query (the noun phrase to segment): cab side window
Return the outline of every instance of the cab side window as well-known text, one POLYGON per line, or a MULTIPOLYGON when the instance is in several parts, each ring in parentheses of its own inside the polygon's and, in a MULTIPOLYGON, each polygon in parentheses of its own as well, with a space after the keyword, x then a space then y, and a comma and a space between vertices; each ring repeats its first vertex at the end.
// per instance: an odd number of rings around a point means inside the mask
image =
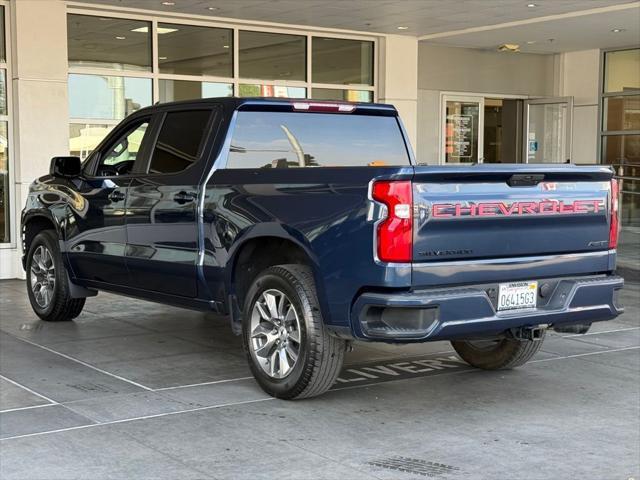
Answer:
POLYGON ((130 174, 136 161, 144 159, 139 158, 141 151, 141 146, 149 128, 149 118, 132 126, 126 133, 121 136, 106 148, 101 156, 96 172, 96 176, 114 176, 130 174))
POLYGON ((159 133, 152 155, 149 169, 149 173, 156 174, 170 174, 182 171, 198 161, 201 149, 205 141, 212 110, 193 110, 191 111, 170 112, 166 115, 159 133))

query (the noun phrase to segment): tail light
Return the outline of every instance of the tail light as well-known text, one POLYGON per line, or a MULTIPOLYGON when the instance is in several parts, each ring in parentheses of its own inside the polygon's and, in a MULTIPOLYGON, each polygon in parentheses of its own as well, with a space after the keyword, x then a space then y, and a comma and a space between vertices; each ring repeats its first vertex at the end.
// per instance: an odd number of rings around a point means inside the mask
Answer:
POLYGON ((617 179, 611 179, 610 200, 610 222, 609 245, 609 249, 617 248, 620 227, 619 218, 619 184, 617 179))
POLYGON ((378 181, 373 184, 372 193, 373 199, 385 205, 387 209, 387 216, 377 225, 377 255, 380 260, 386 262, 411 262, 413 246, 413 220, 412 187, 411 181, 378 181))

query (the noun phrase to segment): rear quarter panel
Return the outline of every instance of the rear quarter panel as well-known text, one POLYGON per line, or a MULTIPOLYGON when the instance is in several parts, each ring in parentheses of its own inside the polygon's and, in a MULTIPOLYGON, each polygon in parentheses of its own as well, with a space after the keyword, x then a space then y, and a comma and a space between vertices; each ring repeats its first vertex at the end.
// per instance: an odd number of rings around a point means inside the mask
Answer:
POLYGON ((371 204, 368 199, 369 182, 374 178, 409 179, 414 172, 410 166, 387 168, 356 167, 336 168, 275 169, 221 169, 215 171, 206 186, 204 207, 205 243, 204 275, 214 298, 221 301, 226 293, 220 290, 222 285, 229 287, 228 276, 236 254, 245 242, 258 236, 275 236, 289 239, 302 247, 311 260, 317 283, 319 298, 325 314, 325 322, 330 325, 347 326, 351 302, 360 290, 380 288, 408 288, 411 284, 411 266, 399 266, 388 268, 374 261, 373 248, 374 220, 370 212, 371 204))

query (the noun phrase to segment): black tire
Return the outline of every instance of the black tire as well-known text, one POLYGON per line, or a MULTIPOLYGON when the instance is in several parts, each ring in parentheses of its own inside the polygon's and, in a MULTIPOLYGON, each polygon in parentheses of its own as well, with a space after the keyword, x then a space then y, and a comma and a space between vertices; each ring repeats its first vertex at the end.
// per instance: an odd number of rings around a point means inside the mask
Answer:
POLYGON ((547 332, 543 331, 540 339, 535 341, 520 340, 509 338, 505 338, 497 339, 492 342, 488 341, 484 342, 478 341, 452 341, 451 344, 459 356, 471 366, 487 370, 509 369, 519 367, 529 361, 540 349, 547 332))
MULTIPOLYGON (((43 230, 35 236, 30 246, 26 261, 27 289, 30 302, 34 311, 42 320, 51 322, 64 321, 69 321, 77 317, 81 312, 85 303, 85 298, 71 298, 68 278, 58 244, 58 239, 55 230, 43 230), (34 256, 41 246, 49 252, 54 270, 52 277, 55 281, 49 300, 44 306, 39 303, 33 290, 34 280, 32 269, 34 262, 34 256)), ((43 303, 42 297, 39 302, 43 303)))
POLYGON ((271 267, 259 274, 251 286, 246 296, 243 311, 243 343, 251 371, 263 390, 274 397, 284 399, 294 399, 314 397, 327 391, 334 383, 342 367, 346 346, 345 341, 330 335, 325 327, 317 298, 314 279, 311 269, 305 266, 291 264, 271 267), (296 321, 299 325, 299 345, 297 359, 290 371, 284 378, 274 378, 260 364, 252 338, 251 319, 257 302, 263 298, 263 294, 274 289, 285 294, 297 316, 296 321))

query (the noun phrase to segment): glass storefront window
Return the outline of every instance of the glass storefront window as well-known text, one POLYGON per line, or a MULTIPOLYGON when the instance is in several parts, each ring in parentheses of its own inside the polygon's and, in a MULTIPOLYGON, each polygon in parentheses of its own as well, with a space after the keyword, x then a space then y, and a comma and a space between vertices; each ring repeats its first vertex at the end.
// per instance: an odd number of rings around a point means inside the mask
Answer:
POLYGON ((233 77, 233 30, 226 29, 174 24, 159 23, 157 28, 158 34, 158 60, 160 73, 188 75, 203 75, 227 77, 233 77))
POLYGON ((2 69, 0 71, 0 115, 7 115, 7 101, 6 78, 6 70, 2 69))
POLYGON ((69 129, 69 145, 70 155, 79 157, 83 160, 92 152, 105 137, 115 126, 107 124, 70 124, 69 129))
POLYGON ((312 88, 312 99, 325 100, 346 101, 353 102, 373 102, 373 92, 364 90, 344 90, 338 89, 312 88))
POLYGON ((274 85, 252 84, 239 84, 239 97, 271 97, 294 98, 306 98, 306 88, 302 87, 278 86, 274 85))
POLYGON ((6 243, 10 241, 10 204, 9 199, 10 190, 9 167, 8 131, 8 122, 4 121, 0 121, 0 243, 6 243))
POLYGON ((640 135, 636 134, 634 135, 608 135, 603 137, 602 146, 602 158, 604 163, 616 165, 627 164, 636 164, 640 165, 640 135))
POLYGON ((610 96, 604 98, 603 108, 605 129, 610 131, 633 130, 640 130, 640 95, 626 95, 624 96, 610 96))
POLYGON ((615 92, 620 92, 637 89, 640 89, 640 49, 632 49, 628 50, 623 50, 608 52, 605 55, 605 66, 604 93, 615 92))
POLYGON ((162 103, 166 102, 204 98, 228 97, 233 95, 233 84, 229 83, 201 82, 194 81, 172 80, 161 79, 159 82, 159 98, 162 103))
POLYGON ((306 81, 306 36, 248 31, 239 31, 239 74, 240 78, 271 80, 283 80, 306 81))
POLYGON ((151 22, 84 15, 69 14, 67 23, 68 43, 68 61, 70 67, 96 68, 114 70, 126 70, 151 71, 151 22))
POLYGON ((312 81, 316 83, 373 85, 373 42, 332 38, 314 37, 312 43, 312 81))
POLYGON ((71 118, 94 119, 108 119, 119 120, 143 107, 151 105, 152 101, 152 79, 101 75, 70 74, 68 79, 69 101, 69 114, 71 118))
POLYGON ((0 6, 0 63, 6 63, 6 56, 5 35, 5 26, 4 28, 5 22, 4 7, 0 6))

